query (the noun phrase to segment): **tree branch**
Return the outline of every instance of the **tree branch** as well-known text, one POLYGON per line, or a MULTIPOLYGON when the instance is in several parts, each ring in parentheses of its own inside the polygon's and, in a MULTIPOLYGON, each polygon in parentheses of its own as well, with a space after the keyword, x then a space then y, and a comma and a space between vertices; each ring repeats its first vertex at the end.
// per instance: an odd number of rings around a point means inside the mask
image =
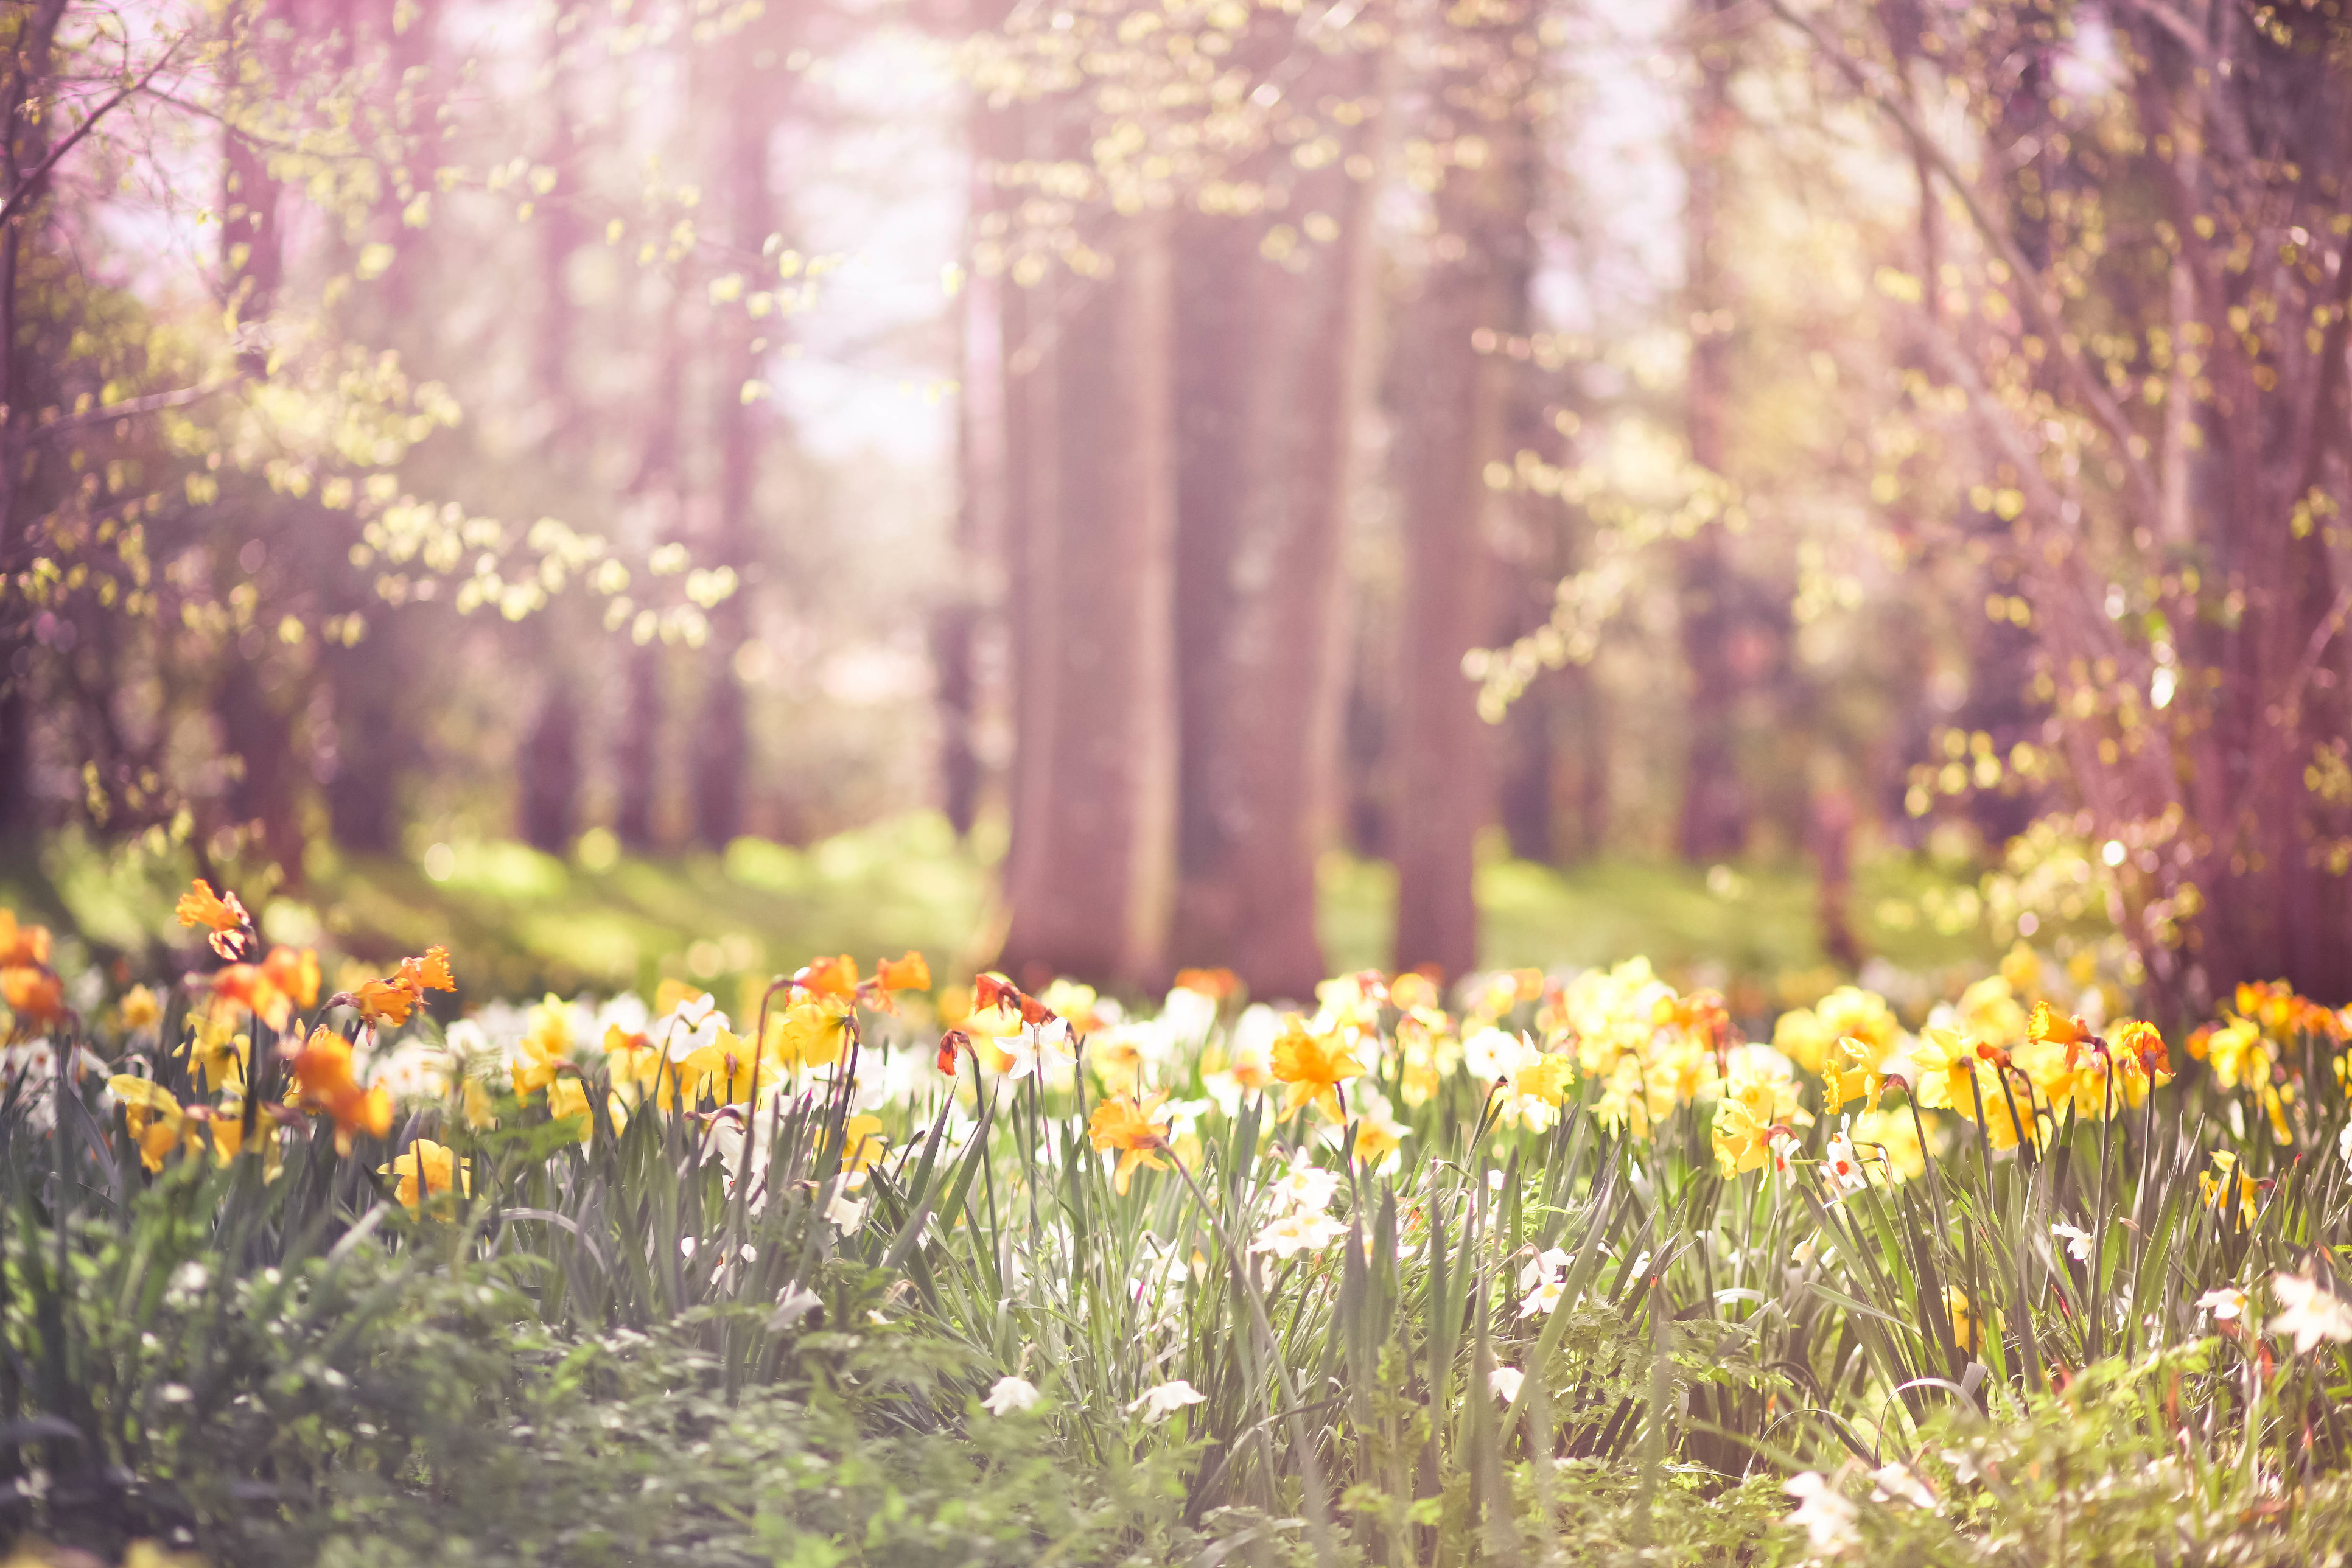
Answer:
POLYGON ((66 416, 39 426, 31 432, 32 439, 38 440, 115 420, 188 405, 209 398, 232 384, 228 379, 219 379, 194 386, 144 395, 66 416))
POLYGON ((171 60, 184 40, 185 35, 175 40, 143 75, 124 86, 94 110, 77 128, 52 149, 34 169, 21 178, 0 208, 0 226, 5 226, 27 205, 52 169, 113 110, 145 89, 171 60))
POLYGON ((1765 0, 1773 12, 1811 39, 1819 52, 1896 124, 1921 161, 1945 181, 1960 201, 1976 228, 2018 279, 2017 294, 2034 330, 2043 337, 2067 381, 2116 447, 2137 501, 2147 516, 2157 515, 2160 498, 2152 477, 2133 447, 2138 438, 2119 407, 2066 343, 2067 333, 2042 290, 2041 278, 2002 226, 1996 225, 1949 156, 1895 92, 1863 63, 1837 46, 1811 19, 1795 11, 1788 0, 1765 0))

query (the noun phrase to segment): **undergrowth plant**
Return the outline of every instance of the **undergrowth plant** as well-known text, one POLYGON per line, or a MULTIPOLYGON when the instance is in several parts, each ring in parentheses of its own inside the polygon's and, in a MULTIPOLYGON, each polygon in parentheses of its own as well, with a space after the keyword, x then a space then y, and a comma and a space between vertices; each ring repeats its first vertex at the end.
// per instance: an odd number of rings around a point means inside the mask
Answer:
POLYGON ((1450 998, 1422 975, 1338 977, 1308 1013, 1243 1005, 1227 976, 1189 973, 1150 1016, 1063 982, 1033 995, 994 974, 936 991, 923 961, 821 960, 744 999, 739 1024, 705 994, 488 1008, 443 1027, 425 1004, 456 977, 439 949, 330 991, 310 954, 260 947, 241 906, 200 884, 182 907, 226 963, 87 1018, 68 1007, 45 931, 7 924, 0 966, 12 1021, 0 1147, 5 1208, 0 1467, 10 1528, 205 1551, 219 1561, 405 1561, 454 1539, 482 1562, 1599 1561, 2296 1561, 2347 1543, 2344 1395, 2352 1318, 2335 1280, 2347 1210, 2345 1015, 2266 987, 2173 1047, 2152 1026, 2054 1006, 2027 953, 1908 1029, 1881 999, 1843 988, 1749 1044, 1713 996, 1678 993, 1647 970, 1477 976, 1450 998))

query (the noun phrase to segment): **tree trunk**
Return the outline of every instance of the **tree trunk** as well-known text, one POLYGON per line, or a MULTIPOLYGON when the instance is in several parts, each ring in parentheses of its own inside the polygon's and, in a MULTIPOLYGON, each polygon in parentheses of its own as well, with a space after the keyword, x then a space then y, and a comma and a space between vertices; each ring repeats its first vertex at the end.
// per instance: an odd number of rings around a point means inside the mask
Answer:
MULTIPOLYGON (((245 374, 257 379, 269 374, 268 324, 285 271, 279 185, 269 174, 264 152, 245 127, 279 85, 275 76, 293 52, 281 30, 291 19, 287 0, 259 0, 232 11, 233 40, 224 58, 231 86, 225 135, 220 264, 226 312, 243 336, 238 363, 245 374)), ((291 884, 301 879, 303 842, 292 701, 268 679, 272 641, 257 628, 228 644, 214 706, 226 752, 237 759, 241 771, 229 784, 226 804, 232 822, 254 830, 255 839, 291 884)), ((262 500, 264 519, 273 502, 262 500)))
MULTIPOLYGON (((635 854, 648 854, 663 848, 661 806, 664 744, 667 707, 665 651, 658 641, 625 647, 621 652, 623 697, 613 744, 617 799, 614 829, 623 845, 635 854)), ((667 513, 672 538, 682 532, 686 503, 682 447, 688 348, 683 280, 672 278, 657 329, 653 397, 637 468, 629 487, 630 494, 667 513)))
MULTIPOLYGON (((761 360, 752 342, 760 325, 746 315, 729 315, 722 328, 727 346, 715 395, 719 471, 708 564, 735 569, 740 586, 710 612, 710 636, 702 658, 708 685, 695 738, 693 795, 696 838, 704 847, 716 850, 744 831, 744 797, 751 763, 750 706, 735 662, 753 634, 758 552, 754 512, 763 407, 747 390, 758 379, 761 360)), ((735 41, 724 63, 723 164, 735 248, 744 256, 761 256, 774 224, 774 203, 770 189, 770 139, 777 117, 774 83, 755 67, 753 39, 772 37, 755 22, 735 41)))
MULTIPOLYGON (((985 602, 979 587, 988 561, 1004 559, 1014 452, 1011 443, 1005 311, 1015 286, 1001 268, 982 268, 967 280, 958 305, 962 378, 958 423, 959 504, 954 545, 958 566, 954 583, 930 617, 929 637, 936 677, 940 786, 943 810, 958 837, 968 836, 976 819, 986 778, 978 742, 982 698, 979 643, 1003 608, 985 602)), ((971 104, 967 120, 972 156, 969 225, 971 237, 1002 251, 1013 207, 1003 184, 1005 171, 1020 160, 1025 116, 1018 103, 994 104, 981 95, 971 104)), ((990 0, 971 16, 975 29, 1001 26, 1010 6, 1002 0, 990 0)))
MULTIPOLYGON (((0 230, 0 574, 15 574, 28 552, 28 521, 35 510, 26 449, 37 400, 32 390, 34 370, 19 342, 19 266, 28 233, 47 216, 46 203, 36 195, 0 230)), ((0 154, 5 154, 5 185, 0 199, 16 199, 48 153, 48 117, 28 111, 50 90, 55 31, 65 12, 64 0, 42 0, 18 8, 9 52, 0 68, 0 154)), ((0 854, 13 858, 34 847, 39 828, 33 793, 32 665, 36 648, 20 608, 0 614, 0 854)))
POLYGON ((1113 258, 1111 274, 1062 283, 1072 301, 1048 361, 1059 406, 1057 491, 1051 508, 1024 506, 1016 616, 1047 635, 1030 643, 1024 675, 1043 679, 1021 689, 1022 728, 1005 966, 1026 984, 1052 972, 1149 987, 1165 980, 1168 913, 1172 896, 1176 732, 1172 638, 1174 498, 1171 408, 1171 273, 1164 218, 1115 218, 1102 250, 1113 258))
POLYGON ((226 314, 244 338, 238 360, 247 375, 260 376, 268 372, 267 324, 283 279, 284 262, 278 210, 282 190, 268 172, 265 151, 245 128, 279 86, 274 77, 287 52, 274 35, 290 16, 287 0, 249 0, 229 10, 232 40, 224 57, 229 82, 222 200, 221 261, 226 314))
MULTIPOLYGON (((1307 1000, 1326 972, 1316 928, 1316 862, 1328 837, 1338 751, 1341 556, 1370 286, 1370 169, 1346 170, 1373 134, 1361 124, 1343 140, 1340 156, 1307 174, 1276 175, 1276 202, 1264 218, 1190 217, 1180 282, 1178 637, 1182 733, 1179 955, 1189 963, 1227 964, 1259 995, 1307 1000)), ((1366 97, 1375 82, 1377 57, 1342 49, 1316 53, 1289 94, 1303 103, 1366 97)))
MULTIPOLYGON (((565 21, 572 5, 559 0, 547 28, 547 97, 551 114, 546 163, 559 172, 557 188, 535 215, 539 228, 539 320, 532 357, 533 381, 544 412, 543 460, 552 473, 575 456, 577 407, 569 374, 577 315, 568 288, 569 263, 583 238, 576 184, 581 166, 575 153, 565 21)), ((579 641, 578 615, 569 601, 561 601, 535 616, 523 631, 543 685, 518 758, 520 829, 525 842, 550 854, 564 854, 576 835, 583 767, 579 693, 568 651, 579 641)))
MULTIPOLYGON (((1720 524, 1708 524, 1680 546, 1678 563, 1681 641, 1685 674, 1687 745, 1677 840, 1681 856, 1696 863, 1720 860, 1745 849, 1750 830, 1751 804, 1740 765, 1740 711, 1757 653, 1745 609, 1747 595, 1728 554, 1720 524)), ((1722 258, 1721 211, 1735 113, 1730 98, 1732 59, 1729 42, 1718 36, 1733 0, 1694 0, 1689 24, 1703 35, 1696 49, 1698 71, 1685 169, 1685 311, 1691 332, 1685 414, 1692 461, 1716 474, 1725 468, 1730 347, 1722 258)))
POLYGON ((1527 122, 1536 18, 1527 5, 1490 5, 1474 26, 1456 26, 1440 94, 1446 110, 1433 126, 1463 139, 1437 195, 1433 258, 1405 309, 1395 373, 1406 592, 1395 742, 1398 788, 1390 835, 1399 877, 1394 964, 1400 969, 1432 967, 1452 980, 1476 966, 1474 840, 1493 816, 1491 743, 1462 659, 1489 635, 1486 463, 1501 459, 1509 414, 1510 361, 1491 351, 1523 322, 1531 262, 1535 153, 1527 122))

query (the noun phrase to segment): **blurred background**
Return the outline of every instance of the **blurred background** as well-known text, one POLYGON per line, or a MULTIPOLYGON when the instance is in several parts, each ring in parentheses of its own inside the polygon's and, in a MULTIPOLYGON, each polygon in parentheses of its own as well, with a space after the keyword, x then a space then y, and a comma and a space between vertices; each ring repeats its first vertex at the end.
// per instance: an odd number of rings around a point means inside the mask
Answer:
POLYGON ((5 214, 0 220, 0 855, 8 895, 131 968, 159 963, 164 889, 197 873, 240 889, 271 935, 373 957, 446 940, 478 994, 733 979, 832 951, 921 945, 940 963, 1150 988, 1184 965, 1225 965, 1270 999, 1346 967, 1593 963, 1640 952, 1756 1015, 1863 972, 1891 995, 1940 994, 2021 940, 2175 1009, 2273 975, 2332 1002, 2352 992, 2352 781, 2344 713, 2352 142, 2340 6, 2208 0, 15 0, 5 13, 5 214))

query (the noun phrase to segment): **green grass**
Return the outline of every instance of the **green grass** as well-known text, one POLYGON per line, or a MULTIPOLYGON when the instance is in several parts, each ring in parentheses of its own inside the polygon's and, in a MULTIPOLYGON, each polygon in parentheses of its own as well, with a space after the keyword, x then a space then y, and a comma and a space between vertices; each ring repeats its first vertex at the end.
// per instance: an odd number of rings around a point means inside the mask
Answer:
MULTIPOLYGON (((410 859, 314 854, 303 886, 266 901, 262 924, 273 940, 321 943, 367 959, 391 958, 439 942, 467 955, 469 995, 650 990, 661 977, 698 980, 730 993, 740 977, 793 967, 813 953, 848 952, 864 960, 915 947, 951 973, 987 963, 1001 932, 992 857, 958 838, 936 813, 912 813, 802 847, 744 838, 721 856, 555 858, 508 840, 451 845, 435 877, 410 859)), ((1609 857, 1563 869, 1491 857, 1478 869, 1482 963, 1490 967, 1577 968, 1648 955, 1662 973, 1746 994, 1750 1015, 1831 984, 1819 935, 1817 883, 1808 866, 1746 864, 1711 868, 1609 857)), ((158 916, 192 872, 186 857, 125 854, 67 837, 43 860, 46 886, 0 876, 0 895, 140 963, 182 935, 158 916)), ((1865 952, 1918 975, 1981 971, 1995 952, 1980 922, 1953 918, 1974 897, 1972 867, 1888 853, 1865 860, 1857 876, 1851 914, 1865 952)), ((1384 967, 1390 963, 1396 880, 1389 865, 1333 853, 1321 867, 1319 931, 1332 973, 1384 967)))

